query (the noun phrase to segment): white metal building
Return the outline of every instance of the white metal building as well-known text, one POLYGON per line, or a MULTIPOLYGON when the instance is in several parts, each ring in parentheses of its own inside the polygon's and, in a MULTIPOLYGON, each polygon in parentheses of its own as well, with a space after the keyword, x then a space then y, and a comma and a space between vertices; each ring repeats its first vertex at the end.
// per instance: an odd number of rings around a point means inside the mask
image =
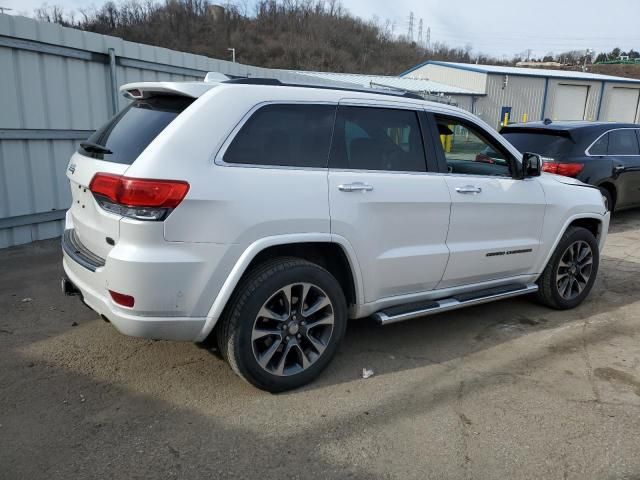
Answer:
POLYGON ((468 110, 478 115, 494 127, 498 127, 508 111, 510 122, 538 120, 549 118, 553 120, 571 120, 639 122, 640 80, 589 73, 571 71, 495 66, 429 61, 401 74, 402 79, 424 79, 465 89, 476 93, 468 110))

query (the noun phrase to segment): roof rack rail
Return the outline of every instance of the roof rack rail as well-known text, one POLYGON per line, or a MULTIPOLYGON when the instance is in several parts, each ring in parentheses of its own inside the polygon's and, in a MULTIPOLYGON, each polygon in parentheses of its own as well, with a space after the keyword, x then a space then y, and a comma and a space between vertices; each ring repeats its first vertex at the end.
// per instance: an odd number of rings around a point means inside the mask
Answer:
POLYGON ((424 98, 418 94, 404 91, 402 92, 360 88, 353 88, 337 86, 319 85, 299 83, 286 83, 274 78, 266 78, 251 77, 247 78, 234 78, 220 83, 237 84, 264 85, 308 88, 330 90, 347 91, 352 92, 371 93, 396 97, 401 97, 413 99, 424 100, 424 98))

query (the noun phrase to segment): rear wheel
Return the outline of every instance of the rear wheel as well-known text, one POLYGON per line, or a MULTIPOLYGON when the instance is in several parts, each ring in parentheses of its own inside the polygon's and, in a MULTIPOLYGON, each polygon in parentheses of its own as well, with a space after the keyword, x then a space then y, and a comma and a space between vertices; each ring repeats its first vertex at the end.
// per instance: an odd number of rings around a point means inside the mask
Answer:
POLYGON ((332 359, 344 334, 347 316, 346 300, 338 282, 330 273, 317 265, 298 258, 280 258, 259 266, 249 273, 239 286, 217 327, 217 334, 220 351, 236 373, 257 387, 272 392, 279 392, 299 387, 315 379, 332 359))
POLYGON ((555 309, 569 309, 578 306, 587 296, 594 284, 599 264, 599 253, 597 241, 594 236, 589 230, 579 227, 570 227, 563 236, 543 273, 538 281, 539 289, 537 295, 540 302, 555 309))

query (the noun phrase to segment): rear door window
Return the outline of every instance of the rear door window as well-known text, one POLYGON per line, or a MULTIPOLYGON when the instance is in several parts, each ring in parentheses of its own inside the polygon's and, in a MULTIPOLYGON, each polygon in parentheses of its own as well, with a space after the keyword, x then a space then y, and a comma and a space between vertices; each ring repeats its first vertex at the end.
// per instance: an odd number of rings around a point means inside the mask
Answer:
POLYGON ((613 130, 609 132, 609 136, 608 155, 640 155, 640 149, 638 143, 638 139, 634 129, 622 129, 620 130, 613 130))
POLYGON ((94 133, 78 150, 83 155, 106 161, 123 164, 132 164, 147 146, 181 113, 196 99, 188 97, 167 95, 165 96, 157 96, 134 101, 94 133))
POLYGON ((594 156, 603 156, 607 155, 608 150, 609 138, 609 134, 605 134, 599 138, 589 149, 588 154, 594 156))
POLYGON ((226 163, 277 166, 326 168, 327 166, 336 107, 332 105, 290 104, 275 104, 265 106, 256 111, 242 127, 225 152, 223 159, 226 163))
POLYGON ((369 107, 340 106, 338 110, 331 152, 330 167, 359 170, 395 171, 406 172, 426 172, 426 156, 417 112, 409 110, 369 107))

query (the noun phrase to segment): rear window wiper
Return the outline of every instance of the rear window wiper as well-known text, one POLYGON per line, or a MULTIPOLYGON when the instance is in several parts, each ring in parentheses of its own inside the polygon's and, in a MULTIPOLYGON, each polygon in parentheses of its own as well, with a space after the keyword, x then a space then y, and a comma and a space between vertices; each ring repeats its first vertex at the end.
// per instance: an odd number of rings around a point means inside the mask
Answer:
POLYGON ((90 142, 81 142, 80 145, 83 149, 89 152, 96 153, 108 154, 112 154, 113 152, 104 146, 96 143, 90 142))

